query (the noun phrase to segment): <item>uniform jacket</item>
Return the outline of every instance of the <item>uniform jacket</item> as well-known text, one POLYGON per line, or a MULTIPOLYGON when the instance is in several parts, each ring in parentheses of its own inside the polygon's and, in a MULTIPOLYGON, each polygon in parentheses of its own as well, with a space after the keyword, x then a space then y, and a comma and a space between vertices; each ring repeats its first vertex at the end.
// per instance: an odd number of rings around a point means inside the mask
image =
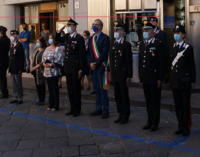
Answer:
MULTIPOLYGON (((101 63, 105 61, 106 63, 108 60, 108 53, 110 49, 110 41, 109 36, 108 36, 102 32, 99 37, 96 44, 97 44, 97 48, 100 54, 99 59, 98 57, 97 61, 94 55, 92 44, 92 40, 93 36, 90 37, 88 41, 87 57, 88 63, 89 65, 94 62, 96 63, 96 69, 97 73, 103 73, 105 70, 105 68, 101 63)), ((90 69, 90 73, 92 73, 91 67, 90 69)))
POLYGON ((170 73, 170 87, 176 89, 183 89, 187 87, 185 86, 192 84, 190 83, 195 83, 196 77, 196 71, 194 57, 194 53, 193 48, 190 44, 189 46, 186 50, 185 49, 186 44, 187 45, 184 41, 184 43, 178 51, 176 49, 176 44, 173 44, 170 48, 171 72, 170 73), (184 51, 182 50, 184 50, 186 51, 183 54, 179 59, 174 66, 173 68, 172 64, 173 60, 176 58, 178 52, 184 51))
POLYGON ((159 29, 161 28, 157 27, 157 29, 155 33, 154 37, 162 42, 164 47, 165 53, 167 56, 168 48, 167 36, 165 32, 159 29))
POLYGON ((0 66, 4 66, 8 67, 9 59, 9 55, 8 57, 10 46, 10 40, 6 35, 1 37, 0 38, 0 66))
MULTIPOLYGON (((64 68, 64 72, 67 74, 78 74, 79 70, 84 70, 85 65, 86 61, 86 56, 85 43, 84 39, 81 35, 76 32, 72 38, 71 37, 69 33, 65 34, 64 39, 65 51, 64 68)), ((57 39, 60 40, 61 40, 60 33, 57 33, 56 36, 57 39)))
POLYGON ((13 47, 11 44, 10 51, 9 66, 9 72, 13 74, 19 74, 19 71, 23 71, 24 69, 24 54, 23 45, 19 42, 17 41, 15 45, 13 47))
POLYGON ((163 81, 165 70, 165 55, 163 52, 163 46, 162 42, 154 38, 153 38, 149 44, 145 48, 145 45, 146 41, 140 43, 139 50, 139 74, 140 82, 144 84, 157 84, 157 82, 158 80, 163 81))
POLYGON ((113 81, 126 81, 128 77, 129 78, 132 78, 133 70, 132 64, 133 62, 132 57, 131 44, 123 38, 122 38, 119 44, 116 45, 116 42, 119 43, 116 41, 112 43, 111 47, 110 62, 110 66, 112 78, 113 81))

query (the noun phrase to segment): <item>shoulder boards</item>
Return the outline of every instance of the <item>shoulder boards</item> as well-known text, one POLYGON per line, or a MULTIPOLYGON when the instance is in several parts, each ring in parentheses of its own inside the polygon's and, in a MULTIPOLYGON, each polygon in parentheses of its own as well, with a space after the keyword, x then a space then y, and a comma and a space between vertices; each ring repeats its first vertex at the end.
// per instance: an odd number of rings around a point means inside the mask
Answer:
POLYGON ((76 35, 81 36, 78 32, 76 35))

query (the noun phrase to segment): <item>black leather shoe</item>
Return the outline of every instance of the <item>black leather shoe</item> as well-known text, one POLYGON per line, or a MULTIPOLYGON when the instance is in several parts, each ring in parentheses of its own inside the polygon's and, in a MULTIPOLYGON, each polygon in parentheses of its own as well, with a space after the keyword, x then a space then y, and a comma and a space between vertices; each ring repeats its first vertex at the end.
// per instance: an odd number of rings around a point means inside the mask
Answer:
POLYGON ((182 134, 182 136, 188 136, 190 133, 190 131, 186 130, 184 130, 182 134))
POLYGON ((114 123, 119 123, 122 119, 123 118, 119 116, 117 120, 114 121, 114 123))
POLYGON ((11 104, 16 103, 18 103, 18 100, 17 100, 10 101, 11 104))
POLYGON ((154 125, 151 127, 151 132, 153 132, 157 130, 158 128, 158 126, 154 125))
POLYGON ((129 122, 129 119, 127 119, 123 118, 120 123, 121 124, 125 124, 129 122))
POLYGON ((109 113, 103 113, 102 118, 102 119, 106 119, 109 118, 109 113))
POLYGON ((175 131, 174 134, 177 135, 182 134, 183 133, 183 129, 179 129, 175 131))
POLYGON ((147 123, 142 129, 145 130, 147 130, 151 128, 152 124, 147 123))
POLYGON ((95 111, 91 113, 90 116, 97 116, 102 115, 102 111, 95 111))
POLYGON ((3 99, 8 98, 8 95, 2 95, 1 97, 0 95, 0 99, 3 99))
POLYGON ((73 117, 76 117, 80 115, 80 113, 75 113, 74 112, 73 117))
POLYGON ((72 111, 65 113, 66 116, 71 115, 73 115, 75 113, 72 111))
POLYGON ((24 102, 21 100, 16 103, 18 104, 22 104, 24 102))

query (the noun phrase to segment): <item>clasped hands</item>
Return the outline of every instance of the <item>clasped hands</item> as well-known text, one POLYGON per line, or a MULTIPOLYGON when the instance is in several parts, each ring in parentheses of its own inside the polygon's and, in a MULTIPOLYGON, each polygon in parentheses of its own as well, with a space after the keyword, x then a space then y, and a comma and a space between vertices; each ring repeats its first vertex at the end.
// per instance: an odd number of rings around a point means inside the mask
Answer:
POLYGON ((96 69, 96 63, 94 62, 90 64, 91 69, 94 70, 96 69))

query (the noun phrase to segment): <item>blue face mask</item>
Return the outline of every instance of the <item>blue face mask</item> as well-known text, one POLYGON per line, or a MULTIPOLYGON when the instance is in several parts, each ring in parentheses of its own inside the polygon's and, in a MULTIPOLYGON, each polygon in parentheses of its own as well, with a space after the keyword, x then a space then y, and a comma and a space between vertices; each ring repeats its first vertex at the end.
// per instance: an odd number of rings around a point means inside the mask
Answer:
POLYGON ((72 27, 67 27, 67 29, 68 33, 72 33, 73 32, 71 28, 72 27))
POLYGON ((93 30, 96 32, 98 29, 98 27, 97 26, 93 26, 93 30))
POLYGON ((119 33, 114 32, 116 33, 114 33, 114 38, 117 39, 119 39, 120 38, 119 33))
POLYGON ((40 48, 41 47, 40 43, 37 42, 36 45, 36 47, 40 48))
POLYGON ((149 39, 149 34, 147 32, 143 32, 143 37, 145 40, 149 39))
POLYGON ((54 42, 53 41, 53 40, 54 39, 49 39, 48 41, 51 46, 54 42))
POLYGON ((181 38, 179 34, 174 34, 174 38, 176 42, 177 40, 177 42, 181 40, 181 38))
POLYGON ((22 29, 25 30, 26 30, 26 26, 25 28, 22 29))

